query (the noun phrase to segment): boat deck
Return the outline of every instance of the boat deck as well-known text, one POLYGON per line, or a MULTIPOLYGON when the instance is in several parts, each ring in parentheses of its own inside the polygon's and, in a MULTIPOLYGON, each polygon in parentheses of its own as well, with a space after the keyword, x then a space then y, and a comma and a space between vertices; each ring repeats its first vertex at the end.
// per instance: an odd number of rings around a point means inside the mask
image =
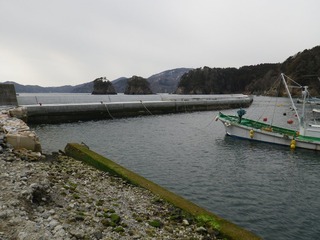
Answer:
POLYGON ((275 126, 272 126, 268 124, 257 121, 252 120, 244 118, 242 118, 241 123, 238 123, 238 119, 239 120, 238 116, 226 115, 225 115, 221 113, 219 114, 219 118, 221 118, 230 121, 230 122, 237 123, 240 125, 255 129, 258 129, 270 132, 282 134, 290 136, 296 136, 297 134, 297 132, 293 130, 288 129, 275 126))

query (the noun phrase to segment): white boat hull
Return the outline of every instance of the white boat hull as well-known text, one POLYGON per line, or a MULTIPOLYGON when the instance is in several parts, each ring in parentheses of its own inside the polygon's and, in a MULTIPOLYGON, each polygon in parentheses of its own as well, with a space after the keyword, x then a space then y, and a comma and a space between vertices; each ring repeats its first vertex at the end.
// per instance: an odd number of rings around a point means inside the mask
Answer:
MULTIPOLYGON (((306 115, 306 111, 305 104, 309 95, 308 86, 302 86, 298 84, 293 80, 286 76, 282 72, 281 77, 282 81, 285 87, 291 103, 291 108, 294 112, 300 126, 296 130, 275 126, 271 126, 267 124, 250 119, 241 118, 246 112, 245 110, 241 109, 237 111, 238 116, 225 115, 219 112, 219 116, 215 119, 219 119, 224 124, 227 135, 255 141, 270 143, 288 146, 292 149, 297 148, 302 148, 320 151, 320 129, 319 125, 309 125, 307 128, 306 115), (296 107, 292 98, 286 78, 296 84, 298 86, 289 86, 292 88, 299 88, 303 97, 302 112, 300 116, 298 110, 296 107)), ((317 112, 314 109, 313 112, 317 112)))
MULTIPOLYGON (((224 124, 226 132, 227 135, 260 142, 270 143, 287 146, 290 148, 292 143, 293 138, 286 135, 280 134, 258 129, 254 129, 238 124, 234 122, 229 122, 219 118, 220 121, 224 124)), ((295 145, 295 147, 300 148, 302 148, 314 150, 320 150, 320 144, 319 142, 315 142, 299 140, 300 139, 296 138, 295 145)))

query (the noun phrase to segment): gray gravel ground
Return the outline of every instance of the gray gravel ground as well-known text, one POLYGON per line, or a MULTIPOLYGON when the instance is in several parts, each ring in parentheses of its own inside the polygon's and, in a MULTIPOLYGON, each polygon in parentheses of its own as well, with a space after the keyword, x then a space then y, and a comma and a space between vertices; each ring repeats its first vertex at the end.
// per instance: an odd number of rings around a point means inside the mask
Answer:
POLYGON ((1 147, 0 160, 0 240, 15 239, 120 239, 217 239, 215 232, 195 223, 194 219, 161 199, 147 190, 130 184, 121 179, 95 169, 83 163, 58 153, 44 157, 25 151, 14 151, 6 146, 1 147))

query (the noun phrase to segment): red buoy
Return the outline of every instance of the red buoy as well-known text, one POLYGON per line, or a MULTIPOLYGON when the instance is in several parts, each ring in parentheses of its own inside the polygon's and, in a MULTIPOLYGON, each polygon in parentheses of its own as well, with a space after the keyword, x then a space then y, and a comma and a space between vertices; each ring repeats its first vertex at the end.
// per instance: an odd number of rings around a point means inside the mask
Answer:
POLYGON ((264 119, 263 117, 263 121, 266 122, 268 120, 266 116, 264 119))
POLYGON ((287 122, 288 124, 292 124, 293 122, 293 120, 292 119, 288 119, 287 122))

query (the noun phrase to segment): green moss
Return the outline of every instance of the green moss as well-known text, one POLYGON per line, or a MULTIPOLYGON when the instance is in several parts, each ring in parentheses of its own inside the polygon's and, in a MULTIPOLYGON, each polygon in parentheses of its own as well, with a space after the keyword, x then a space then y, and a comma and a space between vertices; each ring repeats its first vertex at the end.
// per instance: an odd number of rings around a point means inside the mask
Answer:
POLYGON ((76 215, 74 219, 77 221, 84 221, 85 219, 85 213, 80 211, 78 211, 77 210, 76 215))
POLYGON ((99 199, 96 203, 96 206, 102 206, 104 204, 104 200, 103 199, 99 199))
POLYGON ((157 219, 153 220, 148 222, 150 226, 157 228, 159 228, 163 227, 164 224, 159 220, 157 219))
POLYGON ((81 211, 77 211, 77 214, 80 215, 85 216, 85 213, 81 211))
POLYGON ((121 225, 123 228, 127 228, 129 226, 125 223, 121 223, 121 225))
POLYGON ((109 209, 108 208, 104 208, 103 211, 104 213, 108 213, 109 211, 109 209))
POLYGON ((200 226, 209 227, 217 230, 221 230, 219 229, 221 228, 219 223, 214 217, 207 215, 198 215, 196 218, 197 224, 200 226))
POLYGON ((77 194, 73 194, 73 197, 76 199, 80 199, 80 196, 77 194))
POLYGON ((187 219, 189 223, 193 222, 194 221, 194 217, 190 214, 189 213, 178 208, 174 208, 176 209, 171 210, 169 218, 171 220, 180 222, 184 219, 187 219))
POLYGON ((90 198, 88 198, 87 201, 87 203, 92 204, 94 201, 94 199, 90 198))
POLYGON ((137 217, 134 219, 138 222, 143 222, 143 218, 141 217, 137 217))
POLYGON ((153 229, 148 229, 147 228, 146 233, 149 237, 154 237, 155 235, 155 230, 153 229))
POLYGON ((112 230, 119 233, 121 233, 125 231, 123 227, 119 226, 117 227, 116 227, 112 230))
POLYGON ((113 223, 117 224, 121 221, 121 217, 118 215, 114 213, 110 215, 110 218, 113 223))
POLYGON ((97 217, 104 217, 104 213, 98 212, 96 212, 95 215, 97 217))
POLYGON ((162 199, 159 197, 154 197, 156 198, 152 199, 151 203, 156 204, 162 204, 164 202, 163 199, 162 199))
POLYGON ((75 191, 78 185, 75 183, 69 181, 68 184, 70 190, 75 191))
POLYGON ((102 219, 101 222, 103 226, 107 227, 111 226, 111 222, 110 221, 106 219, 102 219))

